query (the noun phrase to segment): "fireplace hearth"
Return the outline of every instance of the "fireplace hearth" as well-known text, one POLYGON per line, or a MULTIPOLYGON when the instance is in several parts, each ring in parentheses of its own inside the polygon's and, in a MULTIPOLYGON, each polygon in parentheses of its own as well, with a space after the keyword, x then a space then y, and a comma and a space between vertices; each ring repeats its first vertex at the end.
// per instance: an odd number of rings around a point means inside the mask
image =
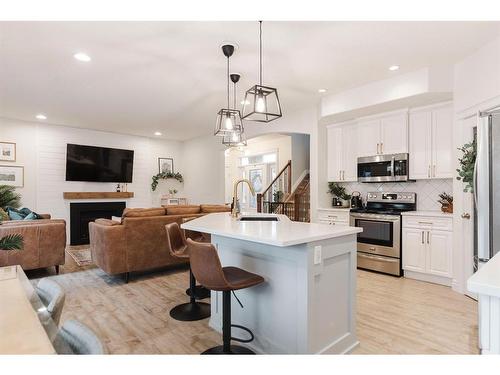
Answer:
POLYGON ((89 223, 99 218, 104 218, 111 219, 112 216, 121 216, 126 206, 126 202, 94 202, 90 203, 70 203, 70 245, 78 245, 89 244, 89 223))

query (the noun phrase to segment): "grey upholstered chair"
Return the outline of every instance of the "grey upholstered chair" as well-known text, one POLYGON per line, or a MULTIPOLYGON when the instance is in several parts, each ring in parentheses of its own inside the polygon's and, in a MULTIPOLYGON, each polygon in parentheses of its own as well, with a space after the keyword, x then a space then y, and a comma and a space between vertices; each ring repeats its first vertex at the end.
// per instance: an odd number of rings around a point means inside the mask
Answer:
POLYGON ((102 354, 106 354, 106 350, 100 340, 90 328, 83 324, 75 320, 67 320, 59 330, 54 342, 54 346, 59 354, 88 354, 93 355, 102 354))
POLYGON ((36 287, 36 291, 41 300, 46 307, 48 311, 56 325, 59 325, 59 323, 63 308, 65 300, 65 292, 61 286, 56 282, 47 278, 42 278, 39 282, 36 287))

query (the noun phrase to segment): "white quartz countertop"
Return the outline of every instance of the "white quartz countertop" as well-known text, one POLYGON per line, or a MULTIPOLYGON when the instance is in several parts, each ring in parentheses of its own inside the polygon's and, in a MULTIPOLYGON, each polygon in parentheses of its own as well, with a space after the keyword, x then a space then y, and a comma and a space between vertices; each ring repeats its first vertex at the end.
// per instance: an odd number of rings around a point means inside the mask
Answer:
POLYGON ((468 279, 467 284, 467 289, 472 292, 478 293, 478 294, 491 296, 500 297, 500 253, 498 253, 485 264, 474 274, 468 279))
MULTIPOLYGON (((340 237, 357 233, 362 232, 361 228, 345 226, 332 226, 324 224, 295 222, 291 221, 284 215, 270 215, 279 217, 280 221, 240 221, 231 217, 230 213, 213 213, 190 221, 180 225, 184 229, 248 241, 283 247, 340 237)), ((246 216, 257 216, 252 214, 246 216)))
POLYGON ((402 216, 421 216, 436 217, 440 217, 453 218, 453 214, 447 213, 445 213, 441 211, 422 211, 416 210, 418 211, 410 211, 402 212, 402 216))
POLYGON ((329 208, 318 208, 319 211, 338 211, 349 212, 351 208, 349 207, 331 207, 329 208))

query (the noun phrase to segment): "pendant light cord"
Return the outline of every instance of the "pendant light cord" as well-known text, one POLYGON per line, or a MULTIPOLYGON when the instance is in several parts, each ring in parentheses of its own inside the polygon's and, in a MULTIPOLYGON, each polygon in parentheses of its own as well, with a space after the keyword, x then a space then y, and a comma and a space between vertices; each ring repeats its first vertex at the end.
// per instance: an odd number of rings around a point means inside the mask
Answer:
POLYGON ((230 109, 230 91, 229 74, 229 70, 230 72, 229 65, 229 55, 227 58, 227 108, 230 109))
POLYGON ((260 86, 262 86, 262 21, 259 21, 259 54, 260 58, 259 62, 260 66, 260 86))
POLYGON ((236 109, 236 82, 234 82, 234 86, 232 87, 234 87, 233 98, 234 99, 233 102, 233 109, 236 109))

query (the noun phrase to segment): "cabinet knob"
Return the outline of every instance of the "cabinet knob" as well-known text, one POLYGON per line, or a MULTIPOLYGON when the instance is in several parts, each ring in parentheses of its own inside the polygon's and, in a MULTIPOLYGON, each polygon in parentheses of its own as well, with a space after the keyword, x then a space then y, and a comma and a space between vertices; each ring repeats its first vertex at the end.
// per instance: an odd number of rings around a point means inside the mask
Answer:
POLYGON ((469 213, 464 213, 460 216, 464 219, 470 219, 470 217, 471 217, 469 213))

